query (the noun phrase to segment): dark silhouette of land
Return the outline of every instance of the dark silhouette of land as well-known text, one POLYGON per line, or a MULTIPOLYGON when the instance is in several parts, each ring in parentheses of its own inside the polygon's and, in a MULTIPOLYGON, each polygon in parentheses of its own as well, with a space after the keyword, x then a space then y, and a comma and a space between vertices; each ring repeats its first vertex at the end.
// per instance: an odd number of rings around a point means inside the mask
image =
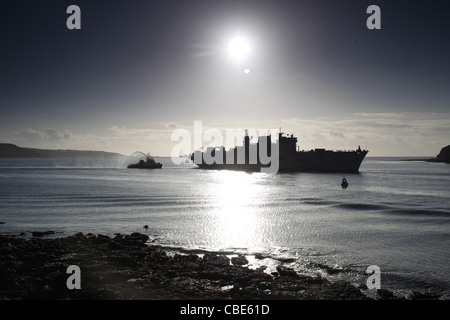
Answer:
POLYGON ((48 149, 26 148, 18 147, 17 145, 5 143, 0 143, 0 158, 51 158, 74 157, 113 157, 122 156, 121 154, 101 151, 75 150, 54 150, 48 149))
MULTIPOLYGON (((201 257, 195 254, 170 256, 158 246, 153 246, 150 239, 147 235, 136 233, 129 235, 116 234, 113 238, 103 235, 84 234, 80 233, 62 238, 46 239, 45 235, 55 233, 51 232, 34 232, 31 239, 18 236, 0 235, 0 253, 2 257, 0 261, 0 298, 17 300, 61 299, 102 300, 154 300, 168 300, 177 299, 204 300, 257 299, 261 300, 284 299, 336 299, 367 300, 361 289, 345 281, 331 282, 324 278, 297 274, 294 270, 283 266, 278 266, 277 271, 270 274, 264 272, 265 267, 254 270, 244 266, 248 262, 245 257, 238 259, 207 252, 201 257), (65 271, 70 264, 80 266, 82 274, 82 290, 68 290, 66 283, 68 276, 65 271)), ((377 292, 381 298, 398 299, 390 292, 386 290, 377 292)))
POLYGON ((426 161, 435 162, 439 162, 450 163, 450 145, 447 146, 442 148, 440 152, 436 157, 436 158, 429 159, 426 161))
POLYGON ((436 157, 432 158, 420 158, 404 159, 400 161, 422 161, 431 162, 446 163, 450 163, 450 145, 447 146, 442 148, 440 152, 436 157))
MULTIPOLYGON (((280 265, 276 266, 276 271, 267 274, 265 265, 257 269, 251 269, 245 256, 229 258, 222 254, 204 251, 203 257, 194 253, 169 255, 147 235, 139 233, 125 234, 117 234, 113 236, 77 233, 66 237, 46 238, 47 235, 55 235, 55 231, 32 231, 32 236, 0 235, 0 299, 25 300, 162 300, 275 300, 367 300, 372 299, 401 300, 406 298, 395 296, 389 289, 378 289, 374 297, 370 298, 362 292, 368 288, 364 282, 358 285, 341 280, 331 281, 321 276, 310 276, 299 274, 293 269, 280 265), (71 265, 78 265, 81 269, 81 290, 68 290, 66 279, 70 276, 64 271, 71 265)), ((435 300, 440 296, 429 293, 414 292, 406 299, 435 300)), ((325 271, 330 274, 341 271, 329 266, 325 271)))

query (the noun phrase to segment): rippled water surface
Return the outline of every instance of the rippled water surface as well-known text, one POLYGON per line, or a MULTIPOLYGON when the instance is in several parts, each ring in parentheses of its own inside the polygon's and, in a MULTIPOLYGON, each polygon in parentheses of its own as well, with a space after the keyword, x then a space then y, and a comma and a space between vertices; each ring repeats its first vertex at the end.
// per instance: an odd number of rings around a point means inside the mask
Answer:
POLYGON ((190 163, 175 167, 169 158, 161 158, 163 170, 127 170, 123 159, 0 159, 0 233, 17 233, 38 230, 53 230, 63 235, 79 232, 108 234, 138 232, 147 233, 161 245, 188 251, 198 249, 247 254, 252 264, 269 264, 273 261, 283 261, 303 272, 318 272, 331 278, 340 278, 364 284, 368 265, 378 265, 382 273, 382 286, 399 291, 436 291, 448 298, 450 287, 450 165, 435 163, 368 158, 362 164, 360 174, 346 175, 350 187, 343 189, 339 186, 343 175, 300 173, 270 175, 266 174, 192 169, 190 163), (259 259, 251 259, 257 252, 259 259))

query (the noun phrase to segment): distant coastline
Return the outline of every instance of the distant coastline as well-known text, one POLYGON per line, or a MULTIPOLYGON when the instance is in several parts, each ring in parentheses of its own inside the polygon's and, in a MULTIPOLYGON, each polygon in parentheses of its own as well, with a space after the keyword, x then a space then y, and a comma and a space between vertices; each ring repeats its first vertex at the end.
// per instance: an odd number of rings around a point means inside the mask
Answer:
POLYGON ((446 163, 450 163, 450 145, 447 146, 442 148, 440 152, 436 157, 432 158, 416 158, 406 159, 402 159, 402 161, 422 161, 431 162, 446 163))
POLYGON ((0 143, 0 158, 53 158, 76 157, 118 157, 124 155, 116 153, 102 151, 80 150, 60 150, 62 149, 55 150, 49 149, 27 148, 20 147, 16 145, 7 143, 0 143))

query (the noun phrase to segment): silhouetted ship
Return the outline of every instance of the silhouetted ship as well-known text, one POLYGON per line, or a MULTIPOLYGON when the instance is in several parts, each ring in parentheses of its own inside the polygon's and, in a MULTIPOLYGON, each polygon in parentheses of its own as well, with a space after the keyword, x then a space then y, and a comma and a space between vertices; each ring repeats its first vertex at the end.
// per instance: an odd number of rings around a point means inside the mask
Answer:
POLYGON ((275 172, 333 172, 358 173, 361 164, 369 150, 362 150, 359 146, 357 150, 343 151, 335 151, 323 149, 315 149, 308 151, 303 151, 297 150, 297 138, 292 135, 283 136, 283 133, 278 133, 278 142, 272 143, 270 135, 259 137, 257 143, 251 144, 247 131, 244 138, 244 145, 235 147, 227 151, 222 147, 208 147, 205 152, 197 150, 191 155, 191 159, 199 168, 206 169, 229 170, 256 171, 263 171, 262 168, 268 168, 272 165, 267 160, 272 154, 276 155, 274 148, 278 147, 278 170, 275 172), (260 155, 260 149, 263 147, 262 155, 260 155), (222 154, 223 158, 219 156, 222 154))
POLYGON ((145 157, 145 162, 142 158, 138 163, 128 165, 127 168, 147 169, 155 169, 162 168, 162 164, 157 162, 148 154, 146 154, 145 157))

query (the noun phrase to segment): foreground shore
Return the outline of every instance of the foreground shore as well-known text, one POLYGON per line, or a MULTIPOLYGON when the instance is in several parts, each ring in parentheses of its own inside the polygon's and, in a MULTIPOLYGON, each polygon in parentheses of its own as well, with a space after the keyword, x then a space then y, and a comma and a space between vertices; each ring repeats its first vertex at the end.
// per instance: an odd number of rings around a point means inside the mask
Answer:
MULTIPOLYGON (((344 281, 331 282, 323 278, 300 275, 294 271, 280 266, 271 274, 264 272, 264 266, 256 270, 245 267, 245 257, 230 259, 223 255, 207 253, 201 257, 193 254, 168 256, 166 252, 154 246, 149 245, 149 236, 138 233, 123 235, 119 234, 112 237, 79 233, 68 237, 48 239, 36 232, 31 239, 7 235, 0 235, 0 299, 61 299, 126 300, 131 299, 172 300, 177 299, 190 300, 255 299, 268 300, 275 299, 360 300, 368 299, 360 289, 344 281), (67 280, 73 273, 67 273, 67 268, 72 265, 78 266, 81 289, 68 289, 67 280)), ((377 299, 396 299, 388 290, 378 290, 377 299)))

